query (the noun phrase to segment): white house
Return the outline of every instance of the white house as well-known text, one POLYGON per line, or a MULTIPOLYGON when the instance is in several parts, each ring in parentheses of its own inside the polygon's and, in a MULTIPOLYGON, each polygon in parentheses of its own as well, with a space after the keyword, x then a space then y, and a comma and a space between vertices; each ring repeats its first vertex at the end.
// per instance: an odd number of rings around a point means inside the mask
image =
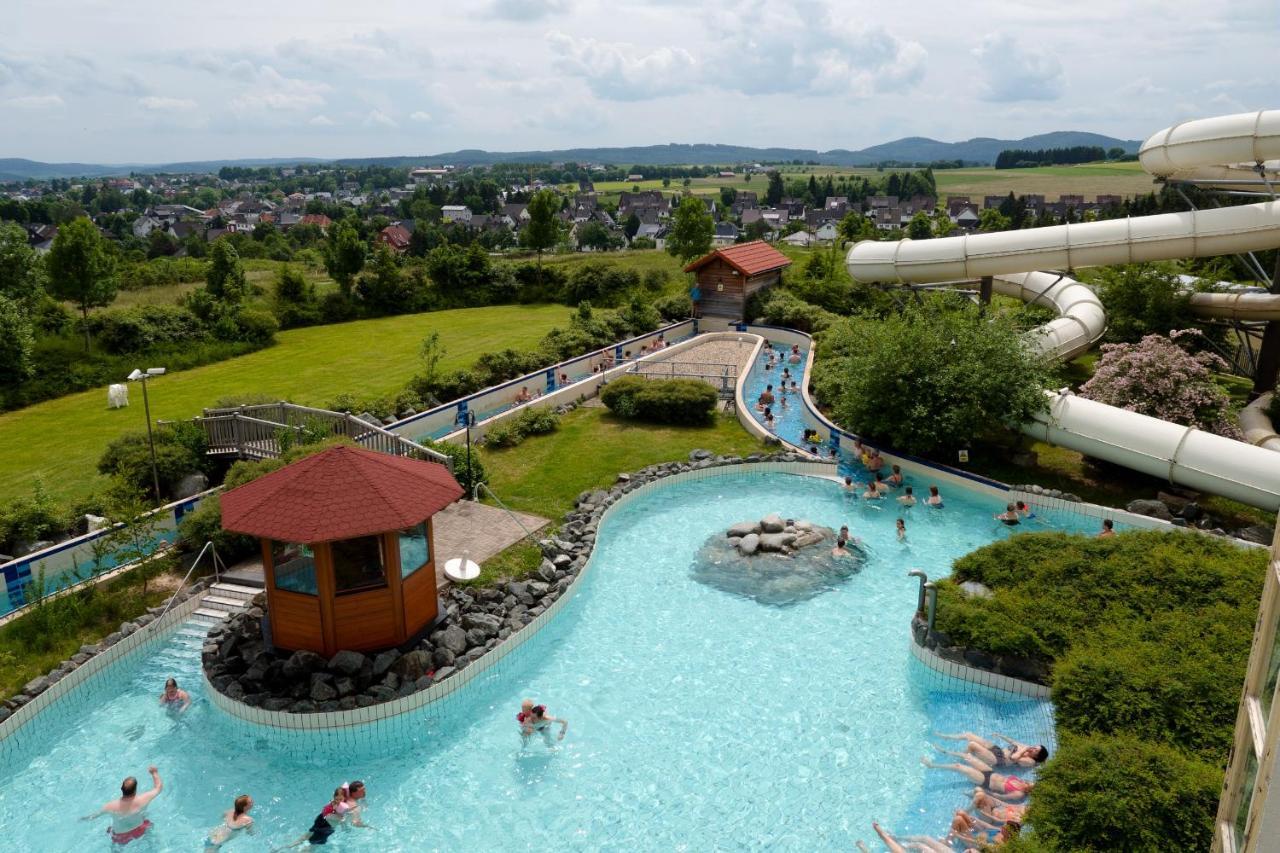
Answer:
POLYGON ((470 225, 473 215, 472 211, 466 205, 445 205, 441 207, 442 217, 445 222, 456 222, 466 225, 470 225))

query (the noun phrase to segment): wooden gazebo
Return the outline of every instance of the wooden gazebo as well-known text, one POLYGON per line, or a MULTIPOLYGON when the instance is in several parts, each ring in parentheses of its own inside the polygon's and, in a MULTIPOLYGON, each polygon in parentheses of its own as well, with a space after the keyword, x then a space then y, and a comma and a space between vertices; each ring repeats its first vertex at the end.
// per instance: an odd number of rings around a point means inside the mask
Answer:
POLYGON ((223 494, 220 501, 224 529, 261 538, 271 640, 275 646, 288 650, 308 650, 329 656, 341 649, 368 651, 399 646, 420 635, 437 620, 438 602, 431 517, 463 495, 463 490, 444 465, 341 445, 298 461, 223 494))
POLYGON ((767 243, 758 240, 717 249, 687 265, 683 271, 696 274, 696 285, 691 296, 701 316, 726 318, 735 321, 752 319, 745 317, 747 299, 753 294, 779 283, 781 279, 781 271, 792 263, 789 258, 767 243))

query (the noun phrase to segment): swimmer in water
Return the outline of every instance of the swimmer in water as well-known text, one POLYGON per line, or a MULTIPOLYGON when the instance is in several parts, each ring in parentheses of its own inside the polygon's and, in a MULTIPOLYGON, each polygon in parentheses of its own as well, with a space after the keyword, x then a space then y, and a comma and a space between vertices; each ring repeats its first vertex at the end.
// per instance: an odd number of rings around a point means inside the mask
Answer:
POLYGON ((890 485, 895 488, 901 486, 905 482, 899 465, 895 464, 891 468, 891 474, 887 480, 890 485))
POLYGON ((557 740, 564 740, 568 725, 567 720, 557 718, 547 715, 545 705, 534 705, 533 700, 527 699, 522 702, 522 710, 517 716, 523 745, 527 743, 530 737, 535 733, 540 733, 546 745, 552 746, 550 729, 551 723, 557 723, 561 726, 557 740))
POLYGON ((1097 535, 1098 538, 1110 538, 1115 536, 1114 523, 1112 519, 1104 519, 1102 522, 1102 529, 1097 535))
POLYGON ((838 538, 835 546, 831 552, 832 556, 839 557, 849 556, 850 552, 846 547, 848 543, 847 539, 842 536, 838 538))
POLYGON ((929 768, 950 770, 964 775, 976 784, 982 787, 994 797, 1007 801, 1023 800, 1034 789, 1034 782, 1027 781, 1015 776, 996 772, 989 766, 970 756, 967 763, 939 764, 933 762, 927 757, 921 759, 922 763, 929 768))
POLYGON ((1036 514, 1024 501, 1018 500, 1015 506, 1016 510, 1021 517, 1029 520, 1030 519, 1036 518, 1036 514))
POLYGON ((926 500, 926 504, 931 507, 942 508, 944 504, 936 485, 929 485, 930 496, 926 500))
POLYGON ((242 794, 234 800, 232 809, 225 812, 222 822, 210 832, 205 841, 205 851, 218 851, 226 843, 242 831, 248 834, 253 834, 253 819, 248 813, 253 805, 253 800, 248 794, 242 794))
POLYGON ((905 541, 906 537, 906 531, 904 519, 898 518, 896 521, 896 533, 898 541, 905 541))
POLYGON ((851 476, 845 476, 844 481, 843 488, 846 493, 856 493, 860 486, 860 485, 854 482, 851 476))
POLYGON ((898 502, 904 506, 914 506, 917 501, 913 493, 913 490, 911 486, 906 486, 905 489, 904 494, 898 498, 898 502))
POLYGON ((145 810, 150 804, 163 790, 163 784, 156 767, 151 765, 148 769, 153 785, 152 789, 142 794, 137 794, 137 779, 131 776, 124 779, 121 785, 121 796, 117 799, 107 803, 96 813, 83 817, 82 820, 93 820, 104 814, 111 815, 111 824, 106 830, 113 844, 124 845, 143 837, 153 824, 145 815, 145 810))
POLYGON ((973 756, 986 765, 994 767, 1003 766, 1033 767, 1046 761, 1049 756, 1049 750, 1042 744, 1032 745, 1021 743, 998 733, 993 736, 1003 741, 1009 746, 1001 746, 992 739, 984 738, 972 732, 963 732, 955 734, 935 733, 935 737, 956 741, 965 741, 966 745, 964 754, 939 749, 946 754, 967 760, 966 756, 973 756))
POLYGON ((1008 526, 1015 526, 1020 524, 1020 518, 1014 504, 1008 503, 1005 512, 995 515, 994 519, 999 521, 1008 526))
POLYGON ((364 786, 359 783, 343 784, 335 790, 331 800, 315 818, 309 830, 292 843, 283 847, 275 848, 272 852, 299 847, 304 844, 311 846, 326 845, 338 826, 344 822, 351 809, 348 800, 353 784, 359 784, 362 792, 364 786))
POLYGON ((178 688, 175 678, 170 677, 166 680, 162 694, 159 700, 162 707, 169 711, 179 714, 186 711, 191 706, 191 698, 187 692, 178 688))

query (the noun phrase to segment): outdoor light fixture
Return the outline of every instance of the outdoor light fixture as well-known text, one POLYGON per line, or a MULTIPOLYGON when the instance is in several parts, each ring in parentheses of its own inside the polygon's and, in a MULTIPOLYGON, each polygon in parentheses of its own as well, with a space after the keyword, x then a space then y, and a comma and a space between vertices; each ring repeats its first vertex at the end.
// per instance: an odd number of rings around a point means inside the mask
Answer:
POLYGON ((149 411, 149 400, 146 379, 164 375, 167 369, 161 367, 150 367, 144 371, 135 368, 127 377, 127 381, 140 381, 142 385, 144 398, 144 408, 153 477, 154 493, 157 507, 162 503, 151 418, 149 411))

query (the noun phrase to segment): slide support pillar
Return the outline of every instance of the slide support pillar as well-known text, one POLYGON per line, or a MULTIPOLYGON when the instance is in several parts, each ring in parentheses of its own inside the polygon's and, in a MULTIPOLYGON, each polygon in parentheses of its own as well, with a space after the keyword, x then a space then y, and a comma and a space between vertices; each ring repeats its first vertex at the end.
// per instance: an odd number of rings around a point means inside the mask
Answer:
MULTIPOLYGON (((1280 369, 1280 321, 1269 321, 1266 325, 1257 359, 1253 387, 1250 394, 1250 401, 1263 394, 1275 390, 1280 369)), ((1271 293, 1280 293, 1280 256, 1278 256, 1275 270, 1272 276, 1271 285, 1269 289, 1271 293)))
POLYGON ((984 276, 980 278, 979 301, 980 305, 984 307, 990 305, 993 291, 993 276, 984 276))

